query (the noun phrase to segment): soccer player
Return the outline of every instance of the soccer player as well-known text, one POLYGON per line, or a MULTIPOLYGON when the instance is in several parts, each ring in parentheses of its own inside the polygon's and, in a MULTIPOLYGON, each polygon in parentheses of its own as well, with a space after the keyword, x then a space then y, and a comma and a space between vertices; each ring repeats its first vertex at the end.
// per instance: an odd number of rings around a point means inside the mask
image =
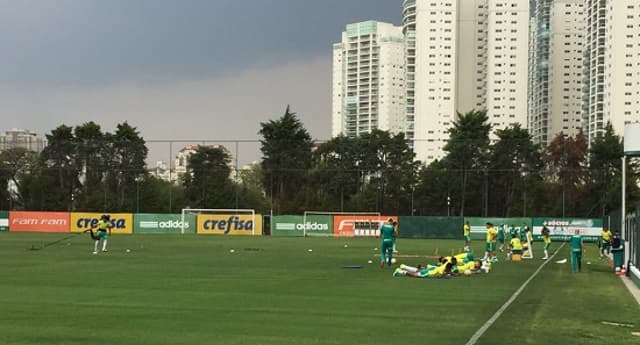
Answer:
POLYGON ((582 255, 585 250, 581 235, 580 234, 580 230, 576 228, 575 233, 570 239, 571 247, 571 268, 573 273, 580 272, 581 270, 581 263, 582 255))
POLYGON ((510 239, 515 237, 517 236, 517 232, 516 228, 512 223, 509 227, 509 229, 510 239))
POLYGON ((470 251, 470 244, 471 240, 470 233, 470 224, 468 220, 464 225, 463 228, 463 233, 465 241, 464 251, 470 251))
POLYGON ((499 244, 499 249, 502 253, 504 251, 505 237, 505 225, 503 224, 501 225, 500 225, 498 229, 497 240, 499 244))
POLYGON ((110 220, 110 215, 102 215, 96 226, 97 232, 98 233, 94 234, 93 229, 86 230, 85 232, 89 232, 91 237, 94 241, 94 249, 93 254, 98 254, 98 250, 100 241, 102 240, 102 251, 107 253, 107 246, 108 238, 111 234, 111 230, 112 226, 110 220))
POLYGON ((408 276, 418 278, 438 278, 450 276, 452 273, 452 268, 456 265, 452 263, 446 263, 438 266, 427 265, 429 266, 423 266, 413 267, 405 265, 402 265, 395 270, 393 274, 394 277, 401 276, 408 276))
POLYGON ((486 239, 485 254, 482 260, 483 261, 489 260, 490 261, 496 262, 497 260, 494 253, 496 244, 496 240, 498 232, 492 223, 487 223, 485 224, 487 230, 486 235, 486 239))
POLYGON ((393 218, 389 218, 387 222, 382 226, 380 230, 382 239, 381 248, 381 260, 380 267, 384 268, 385 261, 390 267, 392 263, 393 249, 395 244, 396 234, 393 218))
POLYGON ((521 242, 526 242, 528 238, 529 227, 528 227, 526 223, 523 223, 522 227, 520 227, 520 231, 519 234, 521 242))
POLYGON ((508 254, 507 254, 509 259, 513 254, 518 254, 522 255, 523 251, 522 243, 521 242, 520 238, 516 236, 517 237, 513 237, 510 241, 508 254))
POLYGON ((606 228, 603 228, 601 235, 600 257, 606 257, 609 255, 611 248, 611 239, 613 235, 612 234, 610 230, 606 228))
POLYGON ((548 249, 550 248, 551 242, 550 233, 549 229, 544 226, 543 227, 541 231, 543 237, 544 247, 544 254, 543 260, 549 259, 548 258, 548 249))

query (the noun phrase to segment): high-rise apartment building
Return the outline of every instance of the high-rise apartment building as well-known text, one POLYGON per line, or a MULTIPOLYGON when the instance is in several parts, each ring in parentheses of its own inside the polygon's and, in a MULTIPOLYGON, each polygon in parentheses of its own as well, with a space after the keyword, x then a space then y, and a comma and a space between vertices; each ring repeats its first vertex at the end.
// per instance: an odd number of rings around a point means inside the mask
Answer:
POLYGON ((529 130, 535 142, 547 146, 559 132, 569 136, 576 135, 582 126, 582 111, 584 19, 584 0, 537 0, 534 16, 530 49, 530 85, 532 89, 530 93, 529 117, 529 130))
POLYGON ((0 151, 15 148, 23 148, 27 150, 36 152, 38 153, 42 151, 46 145, 46 139, 33 132, 27 130, 14 128, 5 132, 0 133, 0 151))
POLYGON ((529 0, 404 0, 403 5, 403 28, 406 42, 407 100, 407 133, 409 138, 414 140, 414 149, 418 159, 428 163, 444 156, 443 148, 447 140, 457 112, 486 109, 491 123, 496 130, 518 123, 526 128, 526 118, 528 83, 529 0))
POLYGON ((333 45, 333 81, 332 136, 340 135, 355 136, 377 129, 386 130, 396 133, 404 131, 405 119, 405 63, 404 38, 401 28, 391 24, 373 21, 348 24, 342 35, 342 41, 333 45))
POLYGON ((622 136, 625 123, 640 121, 640 0, 585 0, 585 56, 584 71, 585 77, 583 105, 583 125, 585 133, 590 143, 600 134, 604 132, 604 128, 609 121, 612 125, 616 133, 622 136))

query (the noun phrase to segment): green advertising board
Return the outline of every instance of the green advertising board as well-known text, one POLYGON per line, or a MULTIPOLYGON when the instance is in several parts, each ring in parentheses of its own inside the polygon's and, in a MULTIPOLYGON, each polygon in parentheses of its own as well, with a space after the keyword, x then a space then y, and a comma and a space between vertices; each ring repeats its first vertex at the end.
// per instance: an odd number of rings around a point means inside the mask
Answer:
POLYGON ((8 231, 9 229, 9 213, 6 211, 0 211, 0 231, 8 231))
POLYGON ((333 217, 330 215, 309 215, 306 220, 306 224, 304 224, 304 216, 286 216, 274 216, 272 221, 271 236, 277 236, 300 237, 304 236, 306 227, 306 232, 307 236, 330 236, 333 232, 333 217))
MULTIPOLYGON (((505 230, 506 233, 512 225, 515 230, 519 230, 526 225, 529 229, 532 229, 532 218, 497 218, 465 217, 464 221, 469 223, 471 230, 471 238, 477 240, 486 240, 486 223, 492 223, 497 229, 504 224, 505 230)), ((462 227, 460 231, 462 232, 462 227)))
POLYGON ((463 234, 462 230, 463 222, 463 217, 419 217, 401 216, 399 219, 399 229, 398 236, 402 238, 417 238, 440 239, 463 239, 463 234))
MULTIPOLYGON (((177 234, 182 232, 182 220, 180 214, 134 214, 134 234, 177 234)), ((184 224, 185 233, 192 234, 196 232, 196 216, 193 214, 186 214, 184 224)))
POLYGON ((552 240, 559 241, 568 241, 575 232, 575 230, 579 230, 584 241, 596 241, 599 239, 603 226, 603 219, 569 218, 555 218, 549 217, 547 218, 533 218, 533 231, 534 239, 537 240, 541 239, 541 231, 543 226, 545 226, 549 229, 552 240))

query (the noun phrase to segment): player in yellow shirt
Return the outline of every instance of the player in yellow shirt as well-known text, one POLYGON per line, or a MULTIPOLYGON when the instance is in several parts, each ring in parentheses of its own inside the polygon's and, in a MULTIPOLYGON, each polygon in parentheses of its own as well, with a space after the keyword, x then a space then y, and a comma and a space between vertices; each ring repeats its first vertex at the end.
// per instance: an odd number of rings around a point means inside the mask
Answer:
POLYGON ((486 223, 486 230, 487 228, 486 236, 485 255, 482 261, 488 261, 497 262, 497 257, 495 257, 496 241, 498 232, 492 223, 486 223))
POLYGON ((449 276, 452 274, 452 270, 455 265, 454 263, 445 263, 438 266, 431 265, 414 267, 409 266, 405 265, 401 265, 394 271, 393 275, 394 277, 401 276, 408 276, 418 278, 440 278, 449 276))
POLYGON ((463 229, 463 233, 465 241, 464 251, 470 251, 470 244, 471 240, 470 233, 470 224, 468 220, 467 222, 465 222, 463 229))
POLYGON ((610 230, 604 227, 601 233, 600 246, 600 255, 601 257, 605 257, 609 255, 611 247, 611 240, 613 235, 612 234, 610 230))
POLYGON ((520 256, 523 252, 523 247, 521 241, 519 237, 515 237, 510 240, 509 249, 509 257, 514 254, 520 254, 520 256))

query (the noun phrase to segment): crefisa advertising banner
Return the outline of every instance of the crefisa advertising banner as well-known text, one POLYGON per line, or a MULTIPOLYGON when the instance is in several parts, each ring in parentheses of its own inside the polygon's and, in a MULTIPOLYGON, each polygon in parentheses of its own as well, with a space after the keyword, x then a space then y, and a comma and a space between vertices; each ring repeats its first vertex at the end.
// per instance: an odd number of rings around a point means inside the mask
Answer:
POLYGON ((261 236, 263 228, 262 220, 263 218, 261 214, 255 214, 255 218, 250 214, 198 214, 196 220, 197 226, 196 230, 198 234, 211 235, 234 235, 257 236, 261 236))
MULTIPOLYGON (((78 233, 90 229, 95 229, 101 217, 104 213, 71 213, 71 232, 78 233)), ((110 216, 111 234, 133 234, 133 214, 113 213, 107 213, 105 214, 110 216)))
POLYGON ((602 219, 591 219, 569 218, 533 218, 533 234, 535 239, 537 240, 541 238, 541 231, 544 225, 549 229, 552 240, 567 241, 571 236, 575 234, 575 230, 579 230, 582 236, 584 241, 596 241, 598 240, 603 229, 603 223, 602 219))

